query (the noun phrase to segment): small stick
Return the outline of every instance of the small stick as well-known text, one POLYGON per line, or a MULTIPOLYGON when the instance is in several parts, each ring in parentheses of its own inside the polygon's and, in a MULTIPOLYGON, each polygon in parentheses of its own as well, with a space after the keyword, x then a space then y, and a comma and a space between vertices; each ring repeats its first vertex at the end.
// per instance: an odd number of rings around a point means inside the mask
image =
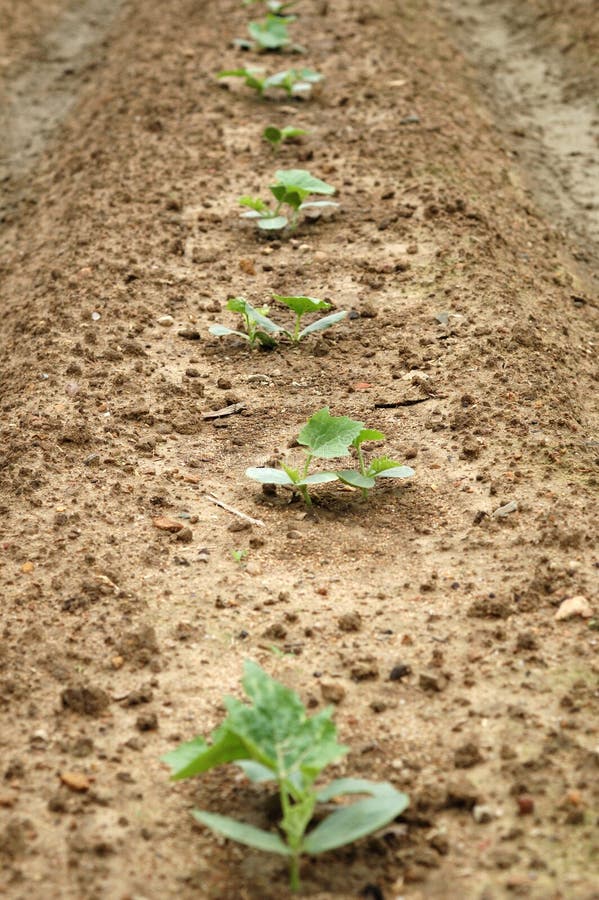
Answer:
POLYGON ((252 517, 228 505, 213 495, 209 494, 203 494, 206 499, 241 519, 250 523, 261 527, 265 527, 265 523, 261 520, 252 517))

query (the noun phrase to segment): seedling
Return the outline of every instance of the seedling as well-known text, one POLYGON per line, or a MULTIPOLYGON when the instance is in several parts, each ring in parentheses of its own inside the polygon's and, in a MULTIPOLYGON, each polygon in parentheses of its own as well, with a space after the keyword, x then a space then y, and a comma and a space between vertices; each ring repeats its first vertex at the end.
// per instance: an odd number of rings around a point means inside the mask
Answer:
POLYGON ((343 319, 347 315, 347 311, 340 311, 319 319, 300 330, 302 317, 306 314, 330 309, 331 304, 325 301, 316 298, 300 296, 287 297, 275 294, 272 298, 285 305, 295 313, 296 317, 294 328, 292 332, 286 331, 285 334, 295 343, 299 343, 302 339, 310 334, 326 330, 343 319))
POLYGON ((263 138, 271 144, 275 151, 284 143, 292 140, 295 138, 306 134, 306 130, 291 126, 287 126, 281 129, 271 125, 266 127, 263 132, 263 138))
POLYGON ((321 318, 301 329, 301 319, 306 314, 330 309, 331 304, 320 299, 300 296, 286 297, 274 294, 273 298, 282 303, 295 312, 296 316, 294 328, 291 332, 276 323, 265 314, 269 312, 269 306, 263 306, 256 309, 241 296, 228 301, 227 308, 242 315, 246 329, 246 333, 234 330, 222 325, 210 325, 209 332, 215 336, 236 335, 248 340, 253 348, 257 342, 270 349, 277 343, 272 335, 277 334, 286 335, 293 343, 297 343, 310 334, 326 330, 347 316, 347 311, 340 311, 321 318))
POLYGON ((368 466, 364 458, 362 444, 368 441, 382 440, 386 437, 379 431, 365 428, 362 423, 343 416, 337 417, 330 415, 329 409, 325 407, 313 415, 299 433, 297 440, 304 448, 306 457, 303 467, 295 469, 281 462, 281 469, 271 467, 247 468, 246 476, 261 483, 291 487, 298 491, 308 507, 313 504, 308 490, 311 485, 329 483, 337 480, 352 487, 360 489, 365 497, 376 484, 376 479, 381 477, 405 479, 415 474, 413 469, 383 456, 372 459, 368 466), (346 469, 308 474, 312 459, 331 459, 350 456, 352 447, 358 459, 358 469, 346 469))
POLYGON ((248 341, 253 349, 257 343, 268 349, 275 346, 276 342, 272 335, 283 330, 268 318, 269 307, 265 306, 258 308, 254 307, 242 297, 235 297, 228 300, 226 308, 241 315, 245 328, 245 332, 236 330, 217 324, 209 327, 209 332, 216 336, 235 335, 248 341))
POLYGON ((288 31, 288 25, 295 20, 295 16, 285 16, 270 13, 261 21, 253 21, 248 24, 248 32, 253 40, 237 39, 234 44, 243 49, 256 49, 262 52, 278 51, 290 45, 291 41, 288 31))
POLYGON ((192 814, 196 820, 225 837, 256 849, 279 854, 289 860, 291 888, 297 891, 300 886, 299 865, 302 854, 313 855, 344 846, 387 825, 403 812, 409 804, 409 798, 387 782, 376 782, 353 778, 342 778, 316 788, 315 782, 325 767, 344 756, 349 748, 338 743, 331 706, 310 717, 297 694, 269 676, 253 661, 245 661, 243 686, 250 701, 250 705, 231 697, 224 698, 228 716, 212 734, 208 742, 200 736, 162 757, 170 768, 174 781, 200 774, 224 763, 234 763, 255 783, 275 781, 279 791, 282 818, 279 824, 280 833, 265 830, 230 817, 196 809, 192 814), (340 803, 338 808, 309 831, 317 804, 357 794, 370 796, 350 804, 340 803))
POLYGON ((241 68, 220 72, 218 78, 233 77, 243 78, 245 85, 255 90, 261 97, 268 89, 281 89, 289 96, 305 96, 311 92, 312 85, 322 80, 323 76, 319 73, 309 68, 284 70, 271 76, 264 77, 262 68, 241 68))
POLYGON ((299 169, 275 171, 276 182, 268 187, 277 202, 274 208, 259 198, 244 196, 239 199, 240 205, 249 207, 249 211, 242 214, 242 217, 255 219, 260 230, 279 231, 287 227, 292 231, 297 227, 301 212, 308 208, 321 207, 337 207, 337 203, 333 201, 306 201, 310 195, 331 195, 335 193, 334 187, 311 175, 310 171, 299 169))
POLYGON ((240 549, 238 550, 231 550, 231 554, 233 558, 238 564, 242 565, 245 559, 248 555, 248 549, 240 549))

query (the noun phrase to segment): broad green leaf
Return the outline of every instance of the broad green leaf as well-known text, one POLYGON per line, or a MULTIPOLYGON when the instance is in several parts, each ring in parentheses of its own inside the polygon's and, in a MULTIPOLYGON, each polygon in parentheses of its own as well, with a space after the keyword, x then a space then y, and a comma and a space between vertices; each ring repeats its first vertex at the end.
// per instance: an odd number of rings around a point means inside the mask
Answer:
POLYGON ((215 336, 235 335, 245 339, 249 340, 248 335, 242 332, 231 329, 221 325, 216 324, 209 327, 209 333, 215 336))
POLYGON ((275 776, 272 770, 265 766, 257 762, 250 760, 241 760, 235 763, 253 783, 261 783, 274 780, 275 776))
POLYGON ((300 207, 302 210, 310 208, 338 207, 340 205, 334 201, 309 201, 307 202, 302 202, 300 207))
POLYGON ((307 476, 296 484, 301 486, 305 486, 328 483, 337 480, 338 476, 337 473, 329 472, 320 472, 307 476))
POLYGON ((287 27, 288 23, 294 21, 294 17, 282 17, 269 14, 263 21, 250 22, 248 25, 248 31, 250 35, 262 49, 269 50, 279 49, 289 44, 290 40, 287 27))
POLYGON ((368 474, 374 477, 382 477, 405 478, 413 476, 415 472, 411 467, 403 465, 384 456, 372 460, 368 469, 368 474))
POLYGON ((309 194, 316 194, 331 195, 335 193, 335 188, 323 181, 311 175, 310 171, 299 169, 292 169, 288 170, 279 170, 274 173, 278 184, 283 184, 290 190, 296 189, 309 194))
POLYGON ((291 851, 279 835, 238 821, 229 817, 198 810, 194 810, 192 814, 196 820, 228 838, 253 848, 286 856, 291 855, 291 851))
POLYGON ((286 189, 283 199, 283 202, 291 206, 296 211, 300 209, 303 200, 306 195, 306 193, 297 189, 289 190, 291 189, 286 189))
POLYGON ((286 216, 273 216, 266 218, 261 218, 257 223, 259 228, 263 230, 280 230, 286 227, 288 220, 286 216))
POLYGON ((294 311, 297 315, 302 316, 307 313, 330 309, 330 303, 316 298, 300 296, 294 296, 288 297, 276 294, 272 298, 282 303, 294 311))
POLYGON ((233 698, 227 698, 226 705, 229 714, 225 724, 230 729, 234 731, 252 751, 249 757, 277 770, 279 775, 291 780, 293 775, 301 774, 309 784, 327 764, 340 758, 348 749, 337 743, 335 726, 331 719, 332 709, 328 708, 309 717, 298 695, 284 685, 269 677, 256 663, 245 661, 243 685, 253 705, 249 706, 233 698))
POLYGON ((232 297, 227 300, 226 308, 230 311, 236 312, 241 314, 245 314, 247 306, 247 300, 243 297, 232 297))
POLYGON ((363 429, 353 442, 352 441, 354 447, 358 448, 366 441, 377 441, 385 439, 385 435, 380 431, 373 429, 363 429))
POLYGON ((249 318, 263 329, 266 333, 277 333, 283 331, 282 327, 275 323, 250 304, 246 302, 245 307, 245 313, 249 318))
POLYGON ((331 814, 309 833, 303 843, 303 851, 310 854, 324 852, 350 843, 381 828, 393 820, 405 810, 409 803, 408 796, 398 791, 390 784, 378 785, 377 795, 344 807, 331 814))
POLYGON ((284 470, 268 467, 257 468, 249 467, 245 472, 246 476, 263 484, 288 485, 293 485, 294 481, 284 470))
POLYGON ((254 197, 250 196, 243 196, 239 198, 239 205, 249 207, 253 210, 257 212, 264 212, 269 210, 268 205, 264 201, 259 198, 254 197))
POLYGON ((374 478, 362 475, 363 474, 356 470, 342 470, 335 473, 339 480, 346 484, 356 488, 368 490, 374 487, 376 482, 374 478))
POLYGON ((318 802, 325 803, 338 796, 353 794, 368 794, 375 796, 382 793, 386 793, 388 784, 385 782, 375 782, 365 779, 348 777, 334 780, 327 785, 319 789, 317 793, 317 798, 318 802))
POLYGON ((320 458, 332 458, 350 455, 348 447, 363 427, 363 423, 355 421, 343 416, 335 417, 330 415, 329 409, 325 407, 313 415, 299 433, 297 442, 309 448, 311 455, 320 458))
POLYGON ((208 744, 203 738, 199 737, 184 744, 167 754, 162 758, 172 769, 171 777, 175 780, 183 779, 209 770, 219 765, 239 759, 245 759, 248 755, 248 751, 243 742, 233 733, 222 726, 212 734, 212 743, 208 744))
POLYGON ((341 311, 322 318, 312 323, 301 330, 298 336, 300 340, 307 335, 325 330, 329 328, 346 317, 348 311, 341 311))

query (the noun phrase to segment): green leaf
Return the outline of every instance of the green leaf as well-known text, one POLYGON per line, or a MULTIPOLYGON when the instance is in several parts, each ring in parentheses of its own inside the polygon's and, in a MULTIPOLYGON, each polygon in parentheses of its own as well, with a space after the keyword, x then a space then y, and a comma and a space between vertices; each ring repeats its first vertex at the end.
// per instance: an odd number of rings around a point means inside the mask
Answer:
POLYGON ((249 340, 248 335, 242 332, 234 330, 222 325, 217 324, 209 326, 209 333, 215 336, 235 335, 245 339, 249 340))
POLYGON ((202 737, 198 737, 191 741, 184 744, 167 754, 162 758, 172 769, 171 777, 175 780, 180 780, 206 771, 219 765, 239 759, 247 758, 248 752, 242 741, 233 733, 222 726, 212 734, 212 744, 208 744, 202 737))
POLYGON ((255 331, 255 337, 264 348, 272 349, 277 346, 277 342, 271 335, 266 333, 262 331, 255 331))
POLYGON ((243 685, 253 705, 248 706, 232 698, 227 698, 226 705, 229 715, 225 725, 237 734, 252 751, 250 757, 274 769, 291 782, 294 775, 301 775, 309 784, 327 764, 340 758, 348 749, 337 743, 335 724, 331 721, 332 709, 328 708, 309 718, 298 695, 284 685, 269 677, 256 663, 245 661, 243 685))
POLYGON ((240 69, 228 70, 219 73, 217 77, 219 78, 230 77, 240 77, 244 78, 246 86, 250 87, 262 94, 264 87, 264 79, 259 77, 263 70, 259 68, 254 69, 250 68, 238 68, 240 69))
POLYGON ((299 485, 307 485, 305 486, 328 483, 337 480, 338 476, 337 473, 329 472, 320 472, 307 476, 297 483, 299 485))
POLYGON ((340 205, 334 201, 309 201, 307 202, 302 202, 300 207, 302 210, 310 208, 338 207, 340 205))
POLYGON ((236 763, 238 766, 251 781, 255 783, 261 783, 274 780, 275 776, 272 770, 262 764, 249 760, 241 760, 236 763))
POLYGON ((275 177, 278 184, 283 184, 289 189, 296 189, 306 194, 314 194, 331 195, 335 193, 335 188, 323 181, 311 175, 310 171, 299 169, 291 169, 289 170, 279 170, 275 172, 275 177))
POLYGON ((350 455, 348 447, 363 427, 363 423, 355 421, 343 416, 335 417, 330 415, 329 409, 325 407, 313 415, 299 433, 298 438, 299 443, 309 448, 311 455, 320 458, 332 458, 350 455))
POLYGON ((300 340, 307 335, 325 330, 329 328, 346 317, 348 311, 341 311, 319 319, 307 326, 299 333, 298 338, 300 340))
POLYGON ((306 130, 298 127, 290 126, 286 126, 280 131, 283 141, 287 140, 307 134, 306 130))
POLYGON ((245 472, 246 476, 263 484, 288 485, 294 484, 294 480, 283 470, 270 467, 255 468, 249 467, 245 472))
POLYGON ((397 791, 391 784, 378 785, 376 795, 344 807, 333 813, 321 822, 304 840, 302 848, 305 853, 314 854, 327 851, 350 843, 377 830, 392 821, 405 810, 409 803, 407 795, 397 791))
POLYGON ((384 456, 372 460, 368 469, 368 474, 374 477, 408 478, 412 476, 416 473, 411 467, 403 465, 384 456))
POLYGON ((335 473, 340 481, 348 485, 364 490, 368 490, 374 487, 376 483, 374 478, 366 476, 356 470, 342 470, 335 473))
POLYGON ((363 429, 352 443, 357 449, 366 441, 377 441, 385 439, 385 435, 380 431, 373 429, 363 429))
POLYGON ((294 296, 288 297, 280 295, 274 294, 273 298, 293 310, 297 315, 302 316, 307 313, 330 309, 330 303, 316 298, 300 296, 294 296))
POLYGON ((285 856, 291 855, 291 851, 278 834, 255 827, 226 816, 199 810, 194 810, 192 814, 197 821, 207 826, 214 831, 223 835, 228 838, 243 844, 263 851, 275 853, 285 856))
POLYGON ((254 197, 250 196, 243 196, 239 198, 239 205, 249 207, 253 210, 257 212, 262 212, 269 211, 269 207, 264 201, 259 198, 254 197))
POLYGON ((263 132, 263 137, 272 144, 276 145, 282 141, 283 137, 281 130, 274 126, 267 126, 263 132))
POLYGON ((245 306, 245 315, 247 315, 250 320, 261 326, 264 331, 271 334, 282 332, 283 328, 275 323, 246 301, 245 306))
POLYGON ((333 781, 318 790, 317 795, 318 802, 325 803, 338 796, 353 794, 369 794, 376 796, 377 794, 386 792, 386 783, 376 782, 359 778, 341 778, 333 781))
POLYGON ((290 43, 290 40, 287 27, 288 23, 294 21, 294 17, 282 17, 269 14, 263 21, 250 22, 248 25, 248 31, 250 35, 260 48, 266 50, 275 50, 284 47, 290 43))
POLYGON ((280 230, 286 227, 288 223, 287 217, 283 216, 274 216, 267 218, 261 218, 257 223, 259 228, 263 230, 280 230))

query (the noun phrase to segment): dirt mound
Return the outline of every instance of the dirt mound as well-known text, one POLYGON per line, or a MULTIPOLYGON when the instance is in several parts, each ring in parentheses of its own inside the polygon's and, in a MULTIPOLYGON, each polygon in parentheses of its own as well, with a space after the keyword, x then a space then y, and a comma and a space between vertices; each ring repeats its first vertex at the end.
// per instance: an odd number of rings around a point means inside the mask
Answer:
POLYGON ((391 780, 411 795, 409 814, 382 834, 304 865, 302 876, 308 897, 485 897, 508 891, 534 896, 592 897, 597 807, 597 730, 592 718, 597 689, 596 434, 596 305, 582 261, 573 259, 560 228, 545 219, 470 81, 435 3, 300 3, 294 29, 307 51, 301 60, 326 75, 323 87, 309 101, 261 100, 237 83, 224 86, 214 73, 256 59, 230 46, 245 30, 248 12, 235 3, 172 2, 133 1, 115 21, 90 82, 26 183, 14 174, 2 232, 1 519, 3 593, 0 688, 4 717, 0 803, 7 815, 0 842, 7 894, 16 897, 281 898, 287 893, 284 865, 195 829, 189 813, 194 804, 268 827, 269 795, 224 771, 193 783, 170 785, 160 755, 221 721, 223 694, 238 693, 243 659, 254 658, 316 708, 335 695, 340 738, 352 748, 341 772, 391 780), (417 470, 411 484, 375 490, 366 503, 357 491, 324 485, 312 515, 290 493, 265 494, 244 476, 245 467, 300 457, 294 441, 305 419, 324 405, 385 432, 384 451, 417 470), (236 324, 226 298, 242 294, 258 306, 274 293, 319 296, 351 314, 329 331, 264 353, 207 332, 213 323, 236 324), (266 194, 276 168, 306 168, 336 187, 340 211, 305 222, 291 239, 262 240, 237 214, 241 194, 266 194), (269 123, 305 127, 307 135, 273 155, 260 134, 269 123), (593 616, 555 621, 561 601, 583 595, 593 616))

